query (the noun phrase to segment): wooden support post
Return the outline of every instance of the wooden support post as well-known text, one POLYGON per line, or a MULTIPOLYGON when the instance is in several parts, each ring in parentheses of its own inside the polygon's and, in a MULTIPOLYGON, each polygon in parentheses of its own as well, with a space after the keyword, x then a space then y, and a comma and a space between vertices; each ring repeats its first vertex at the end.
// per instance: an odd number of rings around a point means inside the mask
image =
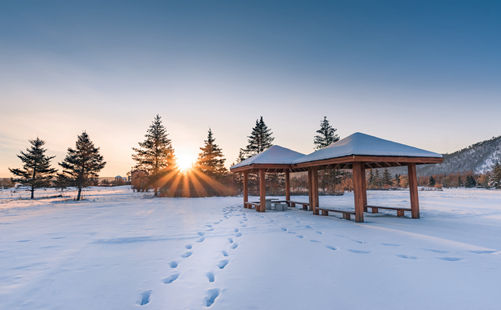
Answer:
POLYGON ((266 196, 265 177, 265 171, 264 169, 260 169, 259 171, 259 175, 260 201, 260 207, 255 209, 260 212, 265 212, 266 206, 266 196))
POLYGON ((363 198, 364 212, 367 212, 367 188, 366 175, 365 166, 362 162, 362 184, 363 198))
POLYGON ((244 172, 243 173, 243 197, 244 207, 247 208, 248 196, 248 172, 246 171, 244 172))
POLYGON ((310 211, 312 207, 312 201, 313 197, 312 190, 312 170, 310 169, 308 169, 308 189, 309 203, 309 207, 310 211))
POLYGON ((288 206, 290 206, 290 202, 289 204, 290 198, 290 173, 287 169, 285 172, 285 199, 288 206))
POLYGON ((322 210, 321 211, 321 215, 324 216, 328 216, 328 210, 324 210, 326 209, 322 210))
POLYGON ((362 169, 362 163, 358 162, 354 162, 352 167, 353 179, 354 196, 355 208, 355 222, 364 222, 364 208, 363 189, 363 185, 362 178, 363 180, 362 169))
POLYGON ((408 181, 410 193, 411 207, 412 218, 416 219, 420 218, 419 204, 418 193, 417 183, 416 164, 409 164, 408 167, 408 181))
POLYGON ((319 215, 319 208, 318 210, 319 205, 319 201, 318 182, 318 169, 313 167, 312 172, 312 193, 313 198, 312 202, 313 202, 312 208, 314 216, 315 215, 319 215))

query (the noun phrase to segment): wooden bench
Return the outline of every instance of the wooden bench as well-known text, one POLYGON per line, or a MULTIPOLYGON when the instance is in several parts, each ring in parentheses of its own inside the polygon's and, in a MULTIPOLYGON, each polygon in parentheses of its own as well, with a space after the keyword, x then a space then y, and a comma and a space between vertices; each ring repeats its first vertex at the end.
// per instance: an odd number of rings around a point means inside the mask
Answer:
POLYGON ((319 207, 318 209, 321 211, 321 215, 324 216, 328 216, 328 213, 331 212, 342 213, 343 217, 343 219, 350 220, 351 220, 351 215, 355 215, 355 212, 353 211, 342 210, 334 209, 328 209, 319 207))
POLYGON ((245 202, 244 204, 244 208, 247 208, 252 209, 253 207, 257 208, 260 207, 260 203, 258 202, 245 202))
POLYGON ((378 206, 374 206, 368 205, 364 208, 367 210, 367 208, 371 208, 371 212, 374 213, 378 213, 379 211, 379 209, 390 210, 396 210, 397 212, 397 216, 399 217, 403 217, 404 215, 404 211, 408 211, 411 212, 411 208, 390 207, 378 206))
POLYGON ((290 201, 285 200, 289 205, 291 207, 295 208, 296 206, 296 204, 302 205, 302 209, 306 211, 308 210, 310 205, 309 202, 304 202, 294 201, 288 200, 290 201))

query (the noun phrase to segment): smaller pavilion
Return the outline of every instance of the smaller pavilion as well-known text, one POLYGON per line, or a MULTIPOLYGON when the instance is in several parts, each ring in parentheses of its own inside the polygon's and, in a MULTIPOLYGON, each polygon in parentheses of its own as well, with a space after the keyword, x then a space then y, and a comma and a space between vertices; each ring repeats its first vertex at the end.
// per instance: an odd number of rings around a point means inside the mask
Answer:
POLYGON ((249 158, 229 168, 234 173, 243 173, 243 193, 244 207, 250 207, 255 206, 258 212, 264 212, 266 200, 265 175, 267 172, 274 173, 281 172, 285 173, 285 201, 289 204, 299 203, 290 200, 290 172, 308 171, 308 186, 309 202, 305 203, 314 214, 318 215, 321 209, 323 215, 327 215, 329 211, 339 212, 336 210, 323 209, 319 206, 318 187, 318 170, 335 168, 336 169, 352 169, 355 208, 354 212, 341 211, 344 217, 349 219, 352 212, 355 216, 355 221, 364 222, 364 213, 370 208, 373 213, 377 213, 379 209, 397 210, 397 215, 402 216, 404 211, 410 211, 413 218, 419 218, 419 204, 417 186, 416 164, 434 164, 443 162, 442 155, 424 150, 357 132, 327 147, 306 155, 294 151, 277 145, 273 146, 261 153, 249 158), (408 180, 410 192, 410 209, 368 205, 366 190, 366 169, 394 167, 397 166, 408 166, 408 180), (248 173, 257 173, 259 177, 259 185, 260 199, 259 203, 248 202, 248 173))

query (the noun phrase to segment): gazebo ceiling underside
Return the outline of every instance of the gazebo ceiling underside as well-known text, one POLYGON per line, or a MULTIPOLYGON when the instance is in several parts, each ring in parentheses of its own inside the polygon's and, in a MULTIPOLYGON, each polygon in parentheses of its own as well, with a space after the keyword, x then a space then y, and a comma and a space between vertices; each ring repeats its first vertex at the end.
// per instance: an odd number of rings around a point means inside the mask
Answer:
POLYGON ((294 172, 306 171, 311 168, 315 168, 320 170, 333 168, 338 169, 352 169, 353 163, 356 162, 362 162, 365 168, 384 168, 402 166, 406 166, 409 164, 434 164, 443 162, 443 158, 437 157, 415 157, 393 156, 376 156, 350 155, 352 156, 347 156, 293 164, 256 163, 231 169, 232 172, 255 172, 261 169, 263 169, 269 172, 283 172, 287 171, 294 172))

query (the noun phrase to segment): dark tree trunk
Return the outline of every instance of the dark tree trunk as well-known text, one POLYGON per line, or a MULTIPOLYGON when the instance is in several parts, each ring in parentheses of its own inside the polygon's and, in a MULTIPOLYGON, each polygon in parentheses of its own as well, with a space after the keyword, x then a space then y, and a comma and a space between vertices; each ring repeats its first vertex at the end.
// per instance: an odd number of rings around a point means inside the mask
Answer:
POLYGON ((81 187, 78 188, 77 200, 78 202, 81 198, 81 189, 82 191, 81 187))
POLYGON ((36 165, 33 170, 32 178, 31 189, 31 199, 34 199, 34 189, 35 191, 34 185, 36 174, 36 165))

